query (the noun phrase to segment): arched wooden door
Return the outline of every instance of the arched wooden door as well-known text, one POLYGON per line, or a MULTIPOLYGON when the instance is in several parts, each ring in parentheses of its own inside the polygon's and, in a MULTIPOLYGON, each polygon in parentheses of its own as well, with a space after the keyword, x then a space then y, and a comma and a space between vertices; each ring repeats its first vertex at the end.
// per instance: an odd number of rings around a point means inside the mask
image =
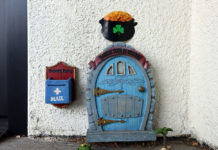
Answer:
POLYGON ((143 125, 143 121, 148 114, 149 113, 145 111, 149 109, 148 98, 148 93, 150 93, 150 84, 148 84, 148 80, 146 78, 144 69, 141 69, 138 63, 131 58, 127 56, 117 56, 113 57, 106 62, 99 72, 94 89, 98 116, 98 124, 101 125, 104 131, 111 130, 141 130, 143 125))

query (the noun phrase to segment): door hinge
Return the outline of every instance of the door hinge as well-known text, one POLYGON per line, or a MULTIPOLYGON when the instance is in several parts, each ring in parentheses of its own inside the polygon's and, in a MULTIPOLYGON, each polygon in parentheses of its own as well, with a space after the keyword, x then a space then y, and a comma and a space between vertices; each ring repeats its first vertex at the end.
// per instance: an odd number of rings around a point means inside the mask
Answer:
POLYGON ((120 90, 112 90, 114 91, 101 89, 98 87, 96 88, 94 88, 93 92, 94 96, 105 95, 103 94, 112 93, 121 93, 124 91, 120 90))
POLYGON ((101 126, 113 123, 119 123, 117 122, 122 123, 126 122, 123 120, 108 120, 101 118, 100 118, 96 121, 98 122, 98 126, 101 126))

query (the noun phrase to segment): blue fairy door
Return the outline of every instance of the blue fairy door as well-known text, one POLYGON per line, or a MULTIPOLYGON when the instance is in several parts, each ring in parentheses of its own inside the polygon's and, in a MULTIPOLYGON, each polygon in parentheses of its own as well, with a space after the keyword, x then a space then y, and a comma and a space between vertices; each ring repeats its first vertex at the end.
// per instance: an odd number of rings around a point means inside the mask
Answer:
POLYGON ((116 56, 106 60, 103 66, 100 70, 95 85, 94 92, 96 103, 97 108, 98 118, 97 122, 99 126, 102 126, 103 131, 124 130, 144 130, 142 127, 144 126, 148 113, 148 94, 150 89, 144 68, 142 66, 139 62, 134 59, 127 56, 116 56))

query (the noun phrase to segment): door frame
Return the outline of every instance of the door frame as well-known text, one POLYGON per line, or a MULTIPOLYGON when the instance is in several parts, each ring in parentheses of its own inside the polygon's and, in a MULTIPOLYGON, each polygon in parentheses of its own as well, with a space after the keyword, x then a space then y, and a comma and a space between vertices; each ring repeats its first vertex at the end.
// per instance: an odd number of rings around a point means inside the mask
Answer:
MULTIPOLYGON (((97 108, 95 100, 95 96, 93 94, 93 89, 95 86, 96 82, 99 72, 102 68, 108 61, 117 56, 111 56, 98 65, 96 69, 95 70, 93 69, 90 71, 87 83, 86 97, 87 103, 87 108, 89 116, 89 129, 92 130, 92 129, 96 130, 103 131, 102 127, 100 126, 98 126, 97 121, 98 117, 97 108)), ((151 129, 152 129, 153 121, 153 111, 155 102, 155 98, 154 96, 155 94, 153 77, 151 73, 150 67, 149 67, 146 69, 144 68, 140 62, 133 58, 129 57, 130 58, 138 65, 141 71, 144 71, 144 75, 149 84, 148 87, 147 102, 146 111, 144 115, 144 119, 140 130, 151 129)), ((132 49, 130 50, 138 52, 136 50, 132 48, 132 49)), ((112 50, 111 49, 111 46, 109 46, 108 50, 112 50)), ((119 56, 127 56, 125 55, 116 55, 119 56)), ((115 49, 117 49, 117 47, 112 47, 115 49)), ((104 50, 105 54, 107 51, 107 50, 104 50)), ((126 47, 122 48, 125 49, 126 47)))
MULTIPOLYGON (((93 89, 95 88, 96 82, 101 69, 102 69, 107 62, 117 56, 114 56, 109 58, 100 64, 96 69, 91 71, 88 78, 87 89, 89 89, 87 92, 87 96, 89 95, 88 99, 86 100, 90 101, 87 103, 91 103, 86 107, 88 108, 89 120, 93 120, 89 123, 94 123, 95 128, 100 131, 104 131, 102 127, 103 126, 98 126, 97 120, 99 119, 98 116, 96 101, 96 99, 93 93, 93 89)), ((146 126, 148 119, 147 121, 148 116, 151 116, 149 112, 150 112, 150 107, 152 91, 151 83, 146 71, 139 62, 129 57, 132 61, 138 65, 141 71, 144 71, 144 76, 148 82, 147 86, 147 102, 145 114, 143 114, 144 117, 143 122, 141 126, 140 130, 145 130, 146 126)), ((121 56, 123 55, 118 55, 121 56)), ((126 57, 128 57, 127 55, 126 57)), ((153 116, 153 113, 152 114, 153 116)))
MULTIPOLYGON (((140 63, 136 60, 135 59, 125 55, 119 55, 115 56, 114 56, 107 59, 99 65, 96 69, 97 70, 92 71, 92 74, 94 78, 91 81, 90 85, 87 85, 92 89, 94 89, 96 86, 97 79, 99 75, 101 70, 102 70, 106 63, 107 63, 112 59, 113 59, 118 56, 124 57, 131 59, 132 62, 136 64, 144 75, 145 78, 147 82, 144 84, 147 84, 147 98, 146 111, 142 115, 143 119, 142 124, 140 128, 140 130, 144 130, 146 126, 147 120, 149 114, 151 98, 151 87, 149 83, 150 82, 148 77, 147 73, 140 63)), ((94 118, 98 118, 94 121, 96 126, 100 129, 98 130, 104 131, 102 126, 98 126, 97 120, 99 119, 98 116, 98 110, 96 102, 96 95, 95 97, 92 93, 92 98, 93 98, 91 102, 92 110, 96 109, 96 111, 92 113, 97 117, 94 118)))
MULTIPOLYGON (((155 104, 155 93, 153 77, 151 73, 150 65, 145 68, 144 67, 141 62, 136 59, 132 58, 132 59, 140 68, 144 70, 145 75, 146 79, 149 83, 150 87, 147 100, 148 106, 147 104, 148 109, 146 110, 147 116, 146 115, 144 116, 143 125, 141 126, 141 130, 137 131, 103 131, 101 126, 98 126, 97 122, 98 116, 95 100, 95 97, 93 93, 93 89, 95 86, 96 82, 99 72, 107 61, 114 57, 114 56, 115 55, 112 55, 106 59, 96 66, 91 62, 91 65, 95 66, 91 68, 87 81, 86 96, 86 102, 88 114, 88 118, 89 126, 87 133, 87 141, 90 142, 102 142, 123 141, 151 141, 156 140, 156 136, 152 128, 153 128, 153 116, 155 104), (135 135, 137 134, 138 136, 135 135)), ((107 46, 109 47, 104 50, 104 53, 106 53, 112 49, 117 49, 122 47, 120 46, 114 46, 111 48, 112 46, 107 46)), ((123 49, 130 50, 133 52, 139 53, 134 48, 130 48, 125 45, 121 48, 123 49)), ((115 56, 119 56, 123 54, 120 54, 115 56)), ((122 55, 126 56, 125 54, 122 55)))

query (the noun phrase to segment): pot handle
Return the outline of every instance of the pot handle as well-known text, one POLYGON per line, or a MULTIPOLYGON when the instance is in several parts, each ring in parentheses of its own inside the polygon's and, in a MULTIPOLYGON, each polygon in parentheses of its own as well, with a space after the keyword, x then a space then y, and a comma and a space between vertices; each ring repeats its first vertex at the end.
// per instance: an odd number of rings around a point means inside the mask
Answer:
POLYGON ((137 24, 137 22, 134 22, 133 25, 136 26, 137 24))
POLYGON ((104 22, 104 19, 100 19, 102 20, 99 20, 99 22, 102 26, 104 22))

